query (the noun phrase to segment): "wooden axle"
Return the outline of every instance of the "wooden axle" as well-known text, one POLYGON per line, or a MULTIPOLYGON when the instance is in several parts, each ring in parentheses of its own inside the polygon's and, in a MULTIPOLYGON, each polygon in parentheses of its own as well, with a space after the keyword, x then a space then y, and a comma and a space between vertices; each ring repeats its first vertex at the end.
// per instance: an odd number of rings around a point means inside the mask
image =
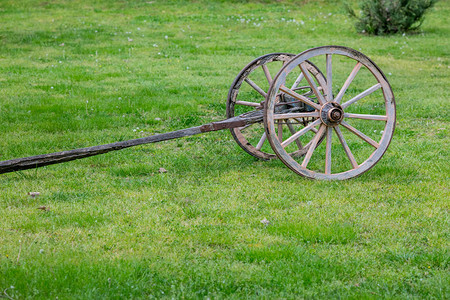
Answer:
POLYGON ((255 123, 262 122, 263 118, 263 110, 258 110, 235 117, 216 122, 209 123, 204 125, 189 128, 151 136, 108 144, 59 152, 28 157, 9 160, 0 162, 0 174, 5 173, 41 167, 53 164, 56 164, 97 155, 102 154, 135 146, 140 145, 159 142, 198 134, 208 132, 240 127, 255 123))

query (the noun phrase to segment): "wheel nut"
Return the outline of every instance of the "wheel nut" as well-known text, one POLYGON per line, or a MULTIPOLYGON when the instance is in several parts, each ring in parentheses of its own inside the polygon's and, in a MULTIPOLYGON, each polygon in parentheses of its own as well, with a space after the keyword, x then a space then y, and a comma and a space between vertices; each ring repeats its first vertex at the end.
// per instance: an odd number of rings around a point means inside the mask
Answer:
POLYGON ((331 111, 331 119, 334 121, 338 121, 340 120, 342 115, 341 113, 342 112, 336 109, 335 109, 331 111))

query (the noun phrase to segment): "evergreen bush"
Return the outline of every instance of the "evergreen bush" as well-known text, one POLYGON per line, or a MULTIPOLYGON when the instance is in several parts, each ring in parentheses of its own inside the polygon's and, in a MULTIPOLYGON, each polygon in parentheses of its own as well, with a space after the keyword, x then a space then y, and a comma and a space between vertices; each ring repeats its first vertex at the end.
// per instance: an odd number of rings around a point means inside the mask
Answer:
POLYGON ((418 29, 423 21, 426 10, 432 7, 437 0, 362 0, 359 4, 361 12, 358 16, 348 4, 347 7, 349 14, 357 19, 357 21, 355 25, 357 30, 368 34, 379 35, 401 33, 418 29))

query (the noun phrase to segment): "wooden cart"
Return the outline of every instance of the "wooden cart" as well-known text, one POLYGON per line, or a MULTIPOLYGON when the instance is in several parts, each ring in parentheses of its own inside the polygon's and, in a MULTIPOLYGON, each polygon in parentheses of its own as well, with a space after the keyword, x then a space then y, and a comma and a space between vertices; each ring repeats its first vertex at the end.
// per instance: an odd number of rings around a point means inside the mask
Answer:
POLYGON ((227 119, 199 126, 147 137, 103 145, 4 161, 0 163, 0 173, 4 173, 50 165, 96 155, 143 144, 151 143, 229 128, 238 145, 252 156, 265 160, 278 158, 295 173, 311 179, 336 180, 348 179, 360 175, 374 166, 382 157, 389 145, 395 128, 396 110, 393 92, 384 74, 366 55, 349 48, 338 46, 324 46, 307 50, 297 55, 286 53, 273 53, 262 56, 249 63, 236 77, 229 91, 227 101, 227 119), (340 78, 343 83, 336 84, 340 78))

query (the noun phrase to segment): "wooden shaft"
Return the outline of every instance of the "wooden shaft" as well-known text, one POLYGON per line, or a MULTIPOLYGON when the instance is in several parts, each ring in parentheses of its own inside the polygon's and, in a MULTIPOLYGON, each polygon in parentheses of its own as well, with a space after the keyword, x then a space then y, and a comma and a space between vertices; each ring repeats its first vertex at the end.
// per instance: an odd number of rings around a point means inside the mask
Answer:
POLYGON ((258 110, 232 118, 199 126, 151 136, 108 144, 59 152, 34 156, 9 160, 0 162, 0 174, 5 173, 41 167, 53 164, 56 164, 97 155, 109 152, 123 149, 139 145, 159 142, 198 134, 213 131, 223 130, 223 129, 239 127, 254 123, 261 122, 263 118, 262 110, 258 110))

